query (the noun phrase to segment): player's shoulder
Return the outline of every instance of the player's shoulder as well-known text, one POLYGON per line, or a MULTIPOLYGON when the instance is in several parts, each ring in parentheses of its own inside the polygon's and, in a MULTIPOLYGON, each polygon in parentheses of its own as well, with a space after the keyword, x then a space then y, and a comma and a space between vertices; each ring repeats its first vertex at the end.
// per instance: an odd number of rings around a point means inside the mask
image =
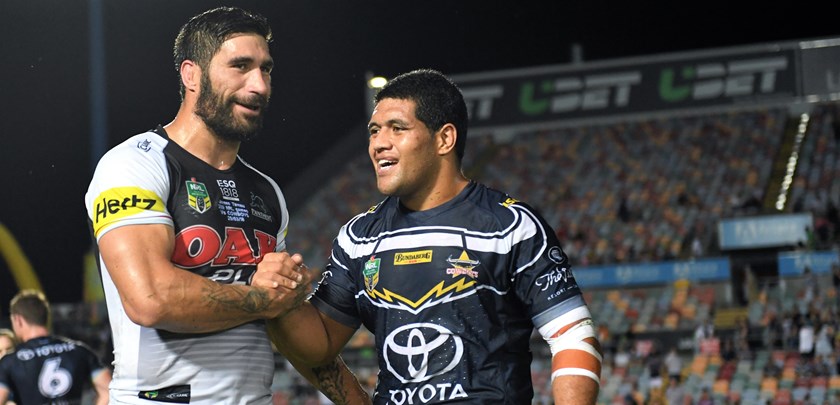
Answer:
POLYGON ((163 151, 169 141, 165 138, 152 131, 148 131, 133 136, 118 144, 106 152, 100 160, 99 165, 108 168, 116 166, 121 166, 123 167, 135 165, 140 166, 145 166, 151 161, 162 159, 163 151))
POLYGON ((94 352, 93 348, 88 344, 84 341, 64 336, 58 335, 51 335, 52 343, 65 347, 69 350, 73 350, 80 351, 93 354, 94 352))
POLYGON ((514 197, 505 192, 499 190, 480 183, 474 183, 467 198, 470 208, 479 213, 495 218, 496 221, 504 224, 508 224, 512 221, 516 221, 519 216, 524 212, 534 213, 533 208, 525 202, 514 197))
POLYGON ((369 208, 366 211, 359 213, 349 220, 342 228, 354 234, 359 235, 366 235, 375 232, 386 220, 390 212, 397 207, 398 199, 391 197, 387 197, 369 208))

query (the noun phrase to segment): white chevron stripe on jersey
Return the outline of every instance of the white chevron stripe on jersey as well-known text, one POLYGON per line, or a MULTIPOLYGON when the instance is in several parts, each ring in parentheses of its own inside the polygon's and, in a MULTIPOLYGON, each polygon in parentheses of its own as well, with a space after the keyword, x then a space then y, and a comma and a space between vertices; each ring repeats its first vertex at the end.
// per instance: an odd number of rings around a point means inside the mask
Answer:
POLYGON ((473 231, 457 227, 420 227, 404 228, 397 231, 383 232, 374 237, 360 238, 353 234, 352 227, 355 222, 364 215, 357 216, 352 220, 338 233, 338 244, 348 255, 352 259, 371 255, 378 252, 402 249, 411 249, 419 246, 462 247, 474 251, 502 254, 508 254, 515 245, 521 241, 528 239, 539 233, 543 238, 543 246, 540 253, 545 249, 545 230, 542 226, 528 210, 520 206, 513 205, 507 208, 515 215, 511 225, 501 231, 487 233, 473 231))

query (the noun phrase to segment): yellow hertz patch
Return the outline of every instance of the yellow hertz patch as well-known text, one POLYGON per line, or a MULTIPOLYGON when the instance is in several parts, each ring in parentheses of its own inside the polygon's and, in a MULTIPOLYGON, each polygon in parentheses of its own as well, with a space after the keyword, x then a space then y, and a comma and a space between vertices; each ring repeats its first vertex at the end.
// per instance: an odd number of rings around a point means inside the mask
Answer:
POLYGON ((508 207, 518 202, 519 201, 513 198, 507 198, 501 205, 507 208, 508 207))
POLYGON ((432 250, 424 250, 422 251, 409 252, 401 253, 396 253, 394 257, 394 265, 407 265, 421 263, 428 263, 432 261, 432 250))
POLYGON ((98 236, 100 230, 108 225, 120 220, 147 211, 164 212, 164 205, 162 199, 151 191, 135 187, 115 187, 107 190, 99 194, 94 203, 94 210, 93 225, 94 235, 98 236))

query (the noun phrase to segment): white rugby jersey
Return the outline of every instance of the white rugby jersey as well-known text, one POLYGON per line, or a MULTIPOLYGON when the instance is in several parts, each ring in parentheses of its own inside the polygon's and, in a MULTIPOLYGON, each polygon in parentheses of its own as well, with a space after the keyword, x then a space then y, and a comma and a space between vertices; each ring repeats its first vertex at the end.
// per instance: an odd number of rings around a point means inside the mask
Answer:
MULTIPOLYGON (((147 224, 165 224, 173 227, 176 237, 172 261, 176 266, 222 283, 247 284, 264 253, 285 250, 285 236, 289 216, 283 195, 275 182, 246 163, 239 157, 229 170, 217 170, 170 141, 164 129, 160 126, 155 130, 134 136, 107 152, 98 164, 84 200, 93 234, 97 241, 110 230, 124 225, 147 224)), ((166 402, 201 404, 270 404, 274 366, 272 349, 263 322, 253 322, 220 332, 201 334, 182 334, 138 326, 127 317, 116 288, 102 259, 98 256, 114 342, 115 368, 110 389, 112 403, 143 404, 166 402)))

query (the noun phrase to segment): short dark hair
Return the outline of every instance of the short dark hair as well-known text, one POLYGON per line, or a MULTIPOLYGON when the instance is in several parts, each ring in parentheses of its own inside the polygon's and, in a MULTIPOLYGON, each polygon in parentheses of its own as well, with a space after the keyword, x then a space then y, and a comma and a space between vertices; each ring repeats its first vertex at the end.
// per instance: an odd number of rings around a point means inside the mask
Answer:
MULTIPOLYGON (((253 33, 260 35, 268 42, 272 42, 272 32, 266 18, 261 15, 235 7, 218 7, 201 13, 193 17, 185 24, 181 28, 175 40, 173 53, 176 71, 180 71, 180 67, 183 61, 188 60, 195 61, 204 71, 208 67, 211 59, 218 51, 221 45, 234 34, 253 33)), ((186 90, 183 83, 179 79, 181 99, 183 99, 186 90)))
POLYGON ((48 327, 50 320, 50 306, 44 294, 40 291, 31 289, 21 291, 12 298, 10 305, 10 314, 22 316, 28 324, 48 327))
POLYGON ((457 131, 457 138, 455 147, 457 157, 461 162, 465 151, 468 128, 468 119, 467 108, 461 91, 453 81, 438 71, 431 69, 418 69, 398 76, 388 82, 374 97, 375 104, 386 98, 409 100, 415 101, 416 107, 415 116, 422 122, 434 133, 447 123, 453 124, 457 131))

